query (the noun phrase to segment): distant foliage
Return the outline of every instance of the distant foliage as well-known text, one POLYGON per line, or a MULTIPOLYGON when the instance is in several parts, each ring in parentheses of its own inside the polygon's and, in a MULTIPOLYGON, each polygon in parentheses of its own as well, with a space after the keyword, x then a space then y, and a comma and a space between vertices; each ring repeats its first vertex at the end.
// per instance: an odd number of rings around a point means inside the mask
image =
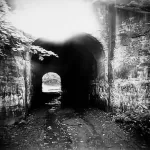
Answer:
POLYGON ((60 76, 58 74, 51 72, 46 74, 45 74, 42 79, 43 79, 43 83, 48 84, 60 84, 61 82, 60 76))

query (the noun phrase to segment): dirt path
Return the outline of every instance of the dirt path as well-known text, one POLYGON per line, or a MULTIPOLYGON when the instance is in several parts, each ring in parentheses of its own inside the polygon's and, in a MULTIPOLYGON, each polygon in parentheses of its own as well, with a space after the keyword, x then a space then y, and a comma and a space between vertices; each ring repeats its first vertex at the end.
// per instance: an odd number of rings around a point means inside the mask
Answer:
POLYGON ((148 150, 148 148, 141 142, 130 136, 130 133, 125 132, 114 122, 112 120, 109 114, 96 109, 89 109, 81 113, 78 113, 71 109, 60 109, 56 110, 52 108, 52 109, 45 108, 33 112, 28 118, 26 124, 19 125, 15 125, 5 128, 0 127, 0 138, 1 150, 66 150, 125 150, 148 150))

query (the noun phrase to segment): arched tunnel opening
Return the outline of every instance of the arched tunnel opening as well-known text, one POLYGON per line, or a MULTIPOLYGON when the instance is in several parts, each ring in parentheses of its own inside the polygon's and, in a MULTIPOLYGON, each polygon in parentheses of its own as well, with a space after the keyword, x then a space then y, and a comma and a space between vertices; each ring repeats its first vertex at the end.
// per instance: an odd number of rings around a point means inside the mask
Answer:
POLYGON ((62 91, 61 84, 61 80, 60 76, 56 73, 52 72, 47 72, 49 73, 44 74, 42 78, 42 97, 44 100, 44 102, 45 104, 51 106, 49 105, 54 105, 52 106, 56 105, 61 104, 61 100, 60 102, 62 91))
POLYGON ((45 93, 62 92, 61 91, 61 79, 59 75, 53 72, 50 72, 46 73, 44 76, 43 74, 42 81, 42 92, 45 93))
MULTIPOLYGON (((97 39, 92 36, 88 34, 80 34, 69 39, 63 43, 55 43, 43 38, 37 39, 32 45, 40 46, 48 51, 51 51, 57 54, 60 57, 56 58, 55 56, 45 57, 43 61, 40 61, 37 56, 33 55, 31 60, 32 66, 32 82, 33 88, 31 103, 31 107, 38 107, 44 104, 46 99, 42 91, 42 78, 46 72, 53 72, 57 73, 60 77, 61 81, 61 88, 62 92, 61 99, 61 107, 69 107, 77 109, 84 108, 94 105, 94 100, 90 101, 89 95, 92 82, 98 77, 104 77, 104 67, 100 68, 102 63, 104 64, 104 52, 101 43, 97 39)), ((52 99, 49 97, 49 102, 52 99)))

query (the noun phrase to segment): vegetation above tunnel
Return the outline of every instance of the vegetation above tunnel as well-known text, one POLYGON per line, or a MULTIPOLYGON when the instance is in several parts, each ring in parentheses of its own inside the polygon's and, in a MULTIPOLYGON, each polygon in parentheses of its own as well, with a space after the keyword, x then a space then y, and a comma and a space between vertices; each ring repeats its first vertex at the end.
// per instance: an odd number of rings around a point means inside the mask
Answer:
POLYGON ((48 52, 42 48, 38 46, 32 46, 32 42, 36 39, 34 37, 20 30, 13 26, 12 21, 11 23, 12 12, 10 12, 10 9, 5 1, 6 0, 1 0, 0 3, 0 42, 1 40, 0 47, 0 56, 7 56, 6 53, 6 49, 9 49, 13 51, 23 52, 27 51, 34 54, 38 54, 41 61, 42 60, 43 60, 42 56, 48 56, 53 55, 57 56, 52 52, 50 51, 48 52))

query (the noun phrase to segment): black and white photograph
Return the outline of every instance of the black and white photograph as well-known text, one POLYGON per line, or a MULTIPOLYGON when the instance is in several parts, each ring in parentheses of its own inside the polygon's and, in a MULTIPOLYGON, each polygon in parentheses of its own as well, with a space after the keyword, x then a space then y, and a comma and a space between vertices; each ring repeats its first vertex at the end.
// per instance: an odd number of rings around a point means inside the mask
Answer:
POLYGON ((150 150, 150 0, 0 0, 0 150, 150 150))

